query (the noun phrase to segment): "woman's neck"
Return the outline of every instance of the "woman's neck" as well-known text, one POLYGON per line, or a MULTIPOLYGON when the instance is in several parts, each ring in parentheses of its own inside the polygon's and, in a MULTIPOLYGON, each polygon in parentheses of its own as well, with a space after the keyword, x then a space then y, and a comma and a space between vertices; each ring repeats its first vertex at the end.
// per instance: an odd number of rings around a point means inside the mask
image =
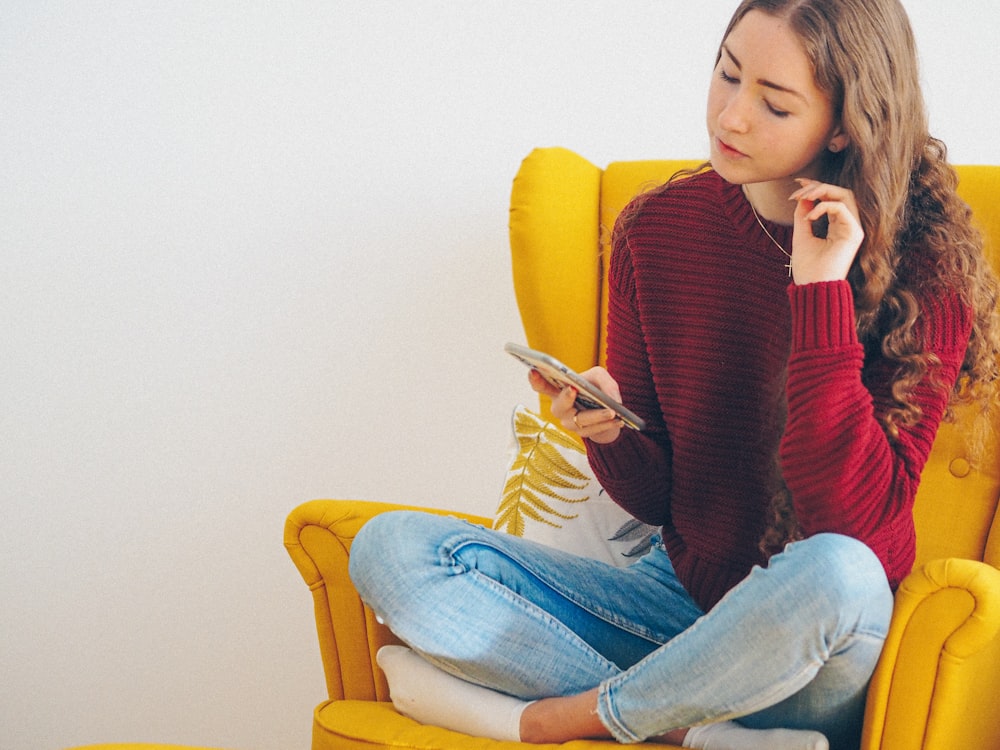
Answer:
POLYGON ((762 219, 782 225, 791 226, 794 220, 795 204, 788 198, 799 186, 793 179, 744 184, 743 189, 744 194, 758 216, 762 219))

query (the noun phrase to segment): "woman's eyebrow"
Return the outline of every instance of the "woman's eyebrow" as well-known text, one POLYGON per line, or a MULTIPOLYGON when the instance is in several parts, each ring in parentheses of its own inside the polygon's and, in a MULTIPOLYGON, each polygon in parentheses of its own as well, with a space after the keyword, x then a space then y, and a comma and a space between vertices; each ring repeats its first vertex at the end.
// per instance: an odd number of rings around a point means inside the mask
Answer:
MULTIPOLYGON (((805 102, 807 101, 805 96, 799 92, 790 88, 765 79, 758 79, 757 83, 762 86, 778 91, 792 95, 797 97, 805 102)), ((725 53, 739 70, 742 70, 742 65, 729 48, 723 43, 722 48, 725 53)))

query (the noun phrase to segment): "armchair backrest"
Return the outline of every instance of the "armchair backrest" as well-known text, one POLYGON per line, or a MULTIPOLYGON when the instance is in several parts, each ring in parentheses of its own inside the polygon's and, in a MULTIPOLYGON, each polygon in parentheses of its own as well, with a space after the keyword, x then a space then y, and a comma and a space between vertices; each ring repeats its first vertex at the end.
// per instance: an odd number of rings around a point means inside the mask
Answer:
MULTIPOLYGON (((534 150, 523 162, 513 184, 510 211, 510 234, 515 291, 528 343, 559 358, 574 369, 586 369, 603 361, 606 314, 606 269, 610 254, 610 236, 616 217, 633 196, 653 185, 662 183, 679 170, 698 165, 696 160, 660 160, 617 162, 602 169, 565 148, 547 148, 534 150)), ((917 563, 945 556, 983 560, 1000 568, 1000 451, 995 439, 974 466, 965 440, 973 416, 960 412, 956 421, 941 427, 923 475, 915 509, 918 540, 917 563)), ((986 236, 988 254, 995 267, 1000 268, 1000 212, 995 203, 1000 191, 1000 166, 959 166, 960 192, 986 236)), ((1000 431, 1000 415, 994 415, 993 423, 1000 431)))

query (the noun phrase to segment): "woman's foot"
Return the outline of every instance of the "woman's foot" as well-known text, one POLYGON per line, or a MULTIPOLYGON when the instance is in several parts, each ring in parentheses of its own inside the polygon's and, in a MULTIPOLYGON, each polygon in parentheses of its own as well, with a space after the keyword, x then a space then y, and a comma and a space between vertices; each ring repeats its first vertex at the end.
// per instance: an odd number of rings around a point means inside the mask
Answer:
POLYGON ((829 745, 825 736, 818 732, 807 730, 777 729, 751 729, 734 722, 722 722, 690 728, 687 732, 682 746, 686 748, 697 748, 701 750, 828 750, 829 745))
POLYGON ((402 646, 385 646, 377 653, 377 662, 385 674, 390 687, 390 697, 397 711, 421 723, 445 728, 471 735, 506 741, 519 741, 521 715, 529 703, 505 694, 484 688, 451 675, 431 664, 410 649, 402 646))

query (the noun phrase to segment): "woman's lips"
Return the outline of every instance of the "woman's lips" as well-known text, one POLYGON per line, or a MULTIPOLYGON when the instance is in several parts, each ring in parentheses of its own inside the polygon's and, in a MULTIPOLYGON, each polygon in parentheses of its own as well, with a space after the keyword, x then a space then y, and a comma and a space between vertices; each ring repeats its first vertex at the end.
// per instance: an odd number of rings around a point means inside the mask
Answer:
POLYGON ((737 158, 746 157, 746 154, 730 146, 722 140, 717 138, 716 141, 719 151, 725 156, 731 158, 737 158))

